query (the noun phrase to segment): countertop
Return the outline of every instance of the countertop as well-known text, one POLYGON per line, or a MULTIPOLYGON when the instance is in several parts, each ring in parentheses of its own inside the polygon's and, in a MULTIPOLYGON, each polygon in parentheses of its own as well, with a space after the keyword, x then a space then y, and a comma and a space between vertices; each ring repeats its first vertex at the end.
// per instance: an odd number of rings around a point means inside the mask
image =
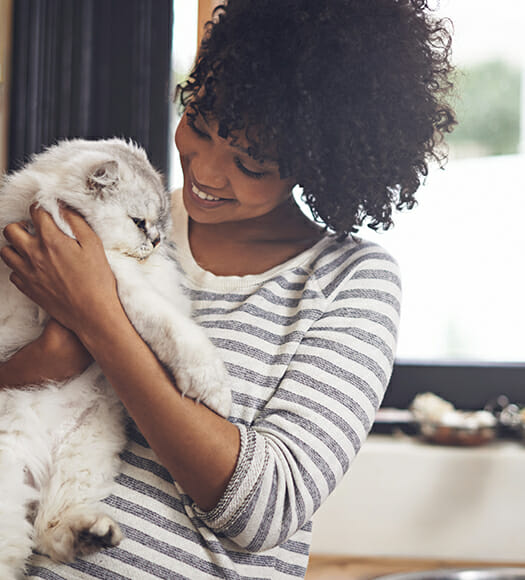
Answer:
POLYGON ((505 564, 490 562, 472 562, 460 560, 383 558, 317 556, 312 555, 305 580, 371 580, 385 575, 406 572, 412 572, 433 569, 451 568, 474 569, 493 567, 525 567, 525 559, 520 563, 515 562, 505 564))

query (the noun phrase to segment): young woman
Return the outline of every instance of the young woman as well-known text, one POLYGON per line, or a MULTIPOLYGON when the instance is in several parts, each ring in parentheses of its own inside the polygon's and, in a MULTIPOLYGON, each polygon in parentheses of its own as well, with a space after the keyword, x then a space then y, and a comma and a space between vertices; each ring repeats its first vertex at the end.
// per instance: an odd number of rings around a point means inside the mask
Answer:
POLYGON ((383 249, 351 235, 365 221, 373 227, 390 227, 392 207, 409 208, 431 157, 440 159, 436 147, 455 121, 444 99, 449 87, 449 35, 444 24, 433 19, 423 0, 231 0, 215 12, 189 81, 179 90, 185 111, 175 136, 184 174, 184 187, 173 195, 174 240, 195 316, 221 351, 232 379, 233 407, 229 421, 184 397, 130 324, 119 301, 115 282, 98 238, 79 216, 64 209, 78 242, 64 236, 45 212, 34 210, 35 236, 28 235, 22 224, 10 224, 4 233, 10 244, 0 256, 13 269, 12 282, 54 317, 41 337, 0 367, 0 384, 9 387, 75 375, 96 359, 133 419, 115 494, 106 500, 108 510, 121 524, 126 537, 120 546, 61 566, 35 554, 27 573, 30 578, 76 579, 97 578, 302 578, 306 572, 313 514, 343 477, 369 430, 392 371, 399 315, 399 278, 395 262, 383 249), (290 192, 297 183, 321 226, 305 217, 290 192))

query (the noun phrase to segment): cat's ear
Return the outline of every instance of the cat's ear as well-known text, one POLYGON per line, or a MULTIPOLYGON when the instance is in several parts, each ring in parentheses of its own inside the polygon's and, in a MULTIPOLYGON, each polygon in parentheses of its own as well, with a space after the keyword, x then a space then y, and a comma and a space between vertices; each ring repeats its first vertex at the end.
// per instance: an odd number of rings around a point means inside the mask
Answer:
POLYGON ((102 197, 105 191, 109 190, 117 184, 119 180, 119 171, 118 162, 114 160, 109 160, 92 168, 87 177, 86 181, 88 189, 96 195, 102 197))

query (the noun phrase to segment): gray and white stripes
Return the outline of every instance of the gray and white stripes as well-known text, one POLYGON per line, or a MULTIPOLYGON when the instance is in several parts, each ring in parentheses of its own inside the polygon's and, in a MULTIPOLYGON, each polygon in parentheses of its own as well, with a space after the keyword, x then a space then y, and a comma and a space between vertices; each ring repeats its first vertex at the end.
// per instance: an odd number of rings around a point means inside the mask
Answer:
POLYGON ((130 440, 115 494, 107 500, 108 508, 122 525, 127 537, 120 546, 64 567, 50 565, 44 557, 35 557, 27 577, 51 579, 123 578, 138 579, 273 578, 303 578, 308 560, 312 514, 340 481, 367 434, 384 393, 392 369, 399 316, 400 285, 396 263, 377 245, 327 235, 310 250, 265 274, 240 277, 218 277, 198 268, 188 246, 185 213, 178 207, 175 218, 179 265, 184 272, 195 318, 221 351, 232 378, 233 406, 230 420, 240 428, 242 445, 237 469, 223 497, 212 513, 201 512, 170 477, 134 426, 130 426, 130 440))

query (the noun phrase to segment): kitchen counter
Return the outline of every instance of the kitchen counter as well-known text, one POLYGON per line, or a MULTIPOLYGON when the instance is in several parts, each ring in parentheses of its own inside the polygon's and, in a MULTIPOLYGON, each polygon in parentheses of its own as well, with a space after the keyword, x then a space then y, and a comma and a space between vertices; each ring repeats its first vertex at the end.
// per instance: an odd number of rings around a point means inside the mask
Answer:
MULTIPOLYGON (((476 562, 420 559, 380 558, 361 558, 355 557, 351 558, 322 556, 312 556, 305 580, 372 580, 385 575, 434 569, 453 568, 472 569, 476 568, 503 567, 500 563, 486 562, 482 563, 476 562)), ((510 567, 523 567, 524 563, 504 564, 510 567)))
POLYGON ((407 436, 371 435, 343 480, 314 517, 312 554, 361 558, 398 558, 505 563, 525 562, 525 445, 517 441, 496 441, 483 447, 447 447, 429 444, 407 436))

